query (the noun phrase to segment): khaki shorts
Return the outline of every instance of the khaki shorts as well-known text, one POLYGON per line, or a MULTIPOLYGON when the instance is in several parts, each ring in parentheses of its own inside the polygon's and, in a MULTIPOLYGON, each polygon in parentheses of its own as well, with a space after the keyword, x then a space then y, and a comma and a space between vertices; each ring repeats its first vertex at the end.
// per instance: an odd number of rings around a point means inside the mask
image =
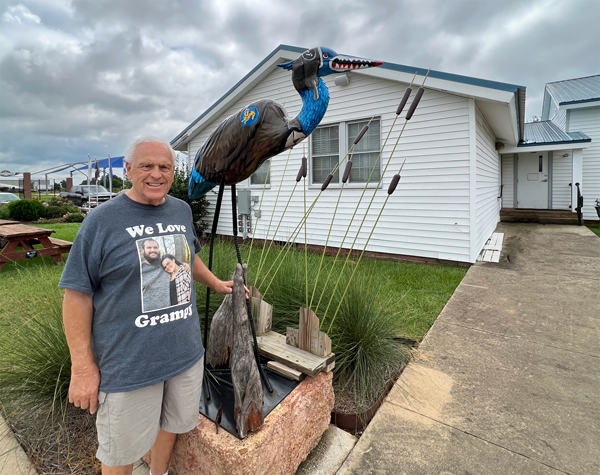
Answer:
POLYGON ((150 386, 128 392, 114 393, 99 392, 99 405, 96 422, 98 435, 99 447, 96 456, 103 463, 108 466, 128 465, 134 463, 150 450, 154 443, 160 429, 173 433, 185 433, 197 426, 204 365, 204 356, 199 362, 185 372, 166 381, 150 386))

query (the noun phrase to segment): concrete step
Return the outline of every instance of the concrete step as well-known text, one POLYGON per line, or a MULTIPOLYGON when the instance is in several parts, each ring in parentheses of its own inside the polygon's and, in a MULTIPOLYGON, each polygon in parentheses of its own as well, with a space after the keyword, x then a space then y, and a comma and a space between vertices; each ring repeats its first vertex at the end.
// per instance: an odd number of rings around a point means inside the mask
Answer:
POLYGON ((305 461, 301 463, 295 475, 335 475, 346 459, 356 444, 357 438, 332 424, 329 428, 323 435, 320 442, 310 453, 305 461))

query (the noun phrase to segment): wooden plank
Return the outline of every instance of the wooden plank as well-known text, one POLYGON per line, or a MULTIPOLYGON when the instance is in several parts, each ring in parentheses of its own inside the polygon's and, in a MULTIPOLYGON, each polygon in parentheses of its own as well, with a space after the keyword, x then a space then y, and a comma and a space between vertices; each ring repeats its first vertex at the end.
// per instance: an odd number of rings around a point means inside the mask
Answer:
POLYGON ((49 239, 53 245, 60 247, 70 247, 74 244, 72 242, 55 238, 50 237, 49 239))
POLYGON ((262 295, 255 286, 248 286, 250 297, 254 297, 260 299, 262 299, 262 295))
POLYGON ((292 368, 310 376, 314 376, 335 360, 335 355, 331 355, 327 358, 319 357, 308 352, 288 345, 285 342, 286 337, 271 331, 257 338, 260 353, 265 356, 273 360, 278 361, 292 368))
POLYGON ((54 232, 54 230, 47 229, 26 225, 18 224, 13 225, 5 225, 0 227, 0 235, 7 238, 26 237, 30 239, 38 238, 36 237, 40 236, 48 236, 54 232))
POLYGON ((313 353, 318 356, 325 357, 332 353, 332 345, 330 337, 324 332, 319 332, 318 343, 318 353, 313 353))
POLYGON ((286 327, 286 344, 287 344, 294 347, 298 347, 298 329, 290 327, 286 327))
POLYGON ((295 370, 284 364, 276 361, 270 361, 267 363, 267 367, 279 373, 284 375, 297 381, 301 381, 307 376, 299 371, 295 370))
POLYGON ((500 251, 493 251, 492 253, 491 262, 495 262, 498 263, 500 259, 500 251))
POLYGON ((255 328, 256 334, 259 335, 269 332, 271 330, 272 322, 272 311, 273 307, 262 299, 255 297, 250 297, 251 310, 255 328))
POLYGON ((313 311, 305 308, 300 308, 300 314, 298 338, 298 348, 316 354, 318 353, 319 327, 319 319, 313 311))

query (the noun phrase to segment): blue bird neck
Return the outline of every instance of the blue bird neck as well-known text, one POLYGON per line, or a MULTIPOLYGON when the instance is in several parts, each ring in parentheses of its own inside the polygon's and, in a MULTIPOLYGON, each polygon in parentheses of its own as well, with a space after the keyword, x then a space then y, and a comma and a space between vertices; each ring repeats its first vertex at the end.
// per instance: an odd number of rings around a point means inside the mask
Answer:
POLYGON ((303 133, 307 136, 314 131, 314 130, 319 124, 326 112, 330 97, 328 89, 326 85, 320 77, 317 89, 318 93, 318 99, 314 100, 313 95, 313 91, 309 89, 298 91, 302 99, 302 107, 296 119, 298 120, 302 128, 303 133))

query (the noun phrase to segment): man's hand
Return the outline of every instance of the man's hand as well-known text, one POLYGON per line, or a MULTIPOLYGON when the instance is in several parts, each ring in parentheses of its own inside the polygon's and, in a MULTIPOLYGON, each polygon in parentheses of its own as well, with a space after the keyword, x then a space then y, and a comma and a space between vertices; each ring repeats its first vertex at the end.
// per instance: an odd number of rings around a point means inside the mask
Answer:
POLYGON ((69 390, 69 402, 84 410, 88 409, 92 415, 97 411, 98 405, 98 396, 100 381, 100 375, 98 367, 94 362, 82 367, 78 367, 72 366, 71 373, 71 378, 69 390))
MULTIPOLYGON (((219 280, 217 284, 212 289, 221 294, 231 294, 233 291, 233 285, 234 285, 233 281, 221 281, 219 280)), ((249 289, 245 286, 244 285, 246 299, 250 298, 249 297, 249 289)))
POLYGON ((71 378, 69 392, 69 402, 85 410, 89 408, 91 414, 96 412, 98 405, 98 393, 100 382, 100 372, 94 361, 94 356, 92 350, 91 334, 93 315, 93 294, 89 294, 70 289, 65 289, 63 305, 63 320, 67 341, 71 356, 71 378))

